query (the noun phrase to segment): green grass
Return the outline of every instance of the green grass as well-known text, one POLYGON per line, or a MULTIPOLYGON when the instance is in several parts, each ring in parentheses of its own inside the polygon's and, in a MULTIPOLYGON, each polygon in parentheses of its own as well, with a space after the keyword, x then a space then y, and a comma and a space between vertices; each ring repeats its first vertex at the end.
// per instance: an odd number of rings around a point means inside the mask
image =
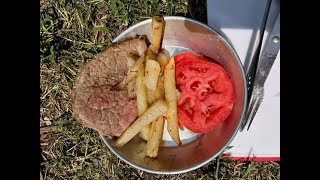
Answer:
POLYGON ((95 131, 84 127, 72 118, 70 91, 73 85, 76 74, 80 68, 96 54, 111 44, 111 40, 128 27, 142 20, 149 18, 153 15, 174 15, 187 16, 201 21, 206 22, 206 16, 205 1, 190 1, 184 0, 178 1, 168 0, 164 1, 154 0, 150 2, 146 0, 112 0, 108 1, 100 0, 40 0, 40 58, 41 91, 40 98, 41 103, 40 110, 40 123, 42 158, 40 171, 44 179, 173 179, 279 179, 280 173, 280 164, 275 162, 251 162, 231 161, 227 159, 214 160, 201 168, 188 173, 176 175, 154 175, 132 168, 115 157, 101 141, 98 135, 95 131))

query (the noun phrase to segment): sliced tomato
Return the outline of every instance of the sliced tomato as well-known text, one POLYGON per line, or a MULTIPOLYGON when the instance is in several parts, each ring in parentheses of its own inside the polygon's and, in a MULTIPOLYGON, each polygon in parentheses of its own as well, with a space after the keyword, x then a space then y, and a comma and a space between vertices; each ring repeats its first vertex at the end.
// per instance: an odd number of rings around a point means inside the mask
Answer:
POLYGON ((231 81, 223 67, 206 59, 202 56, 196 55, 189 52, 179 54, 174 57, 176 65, 176 82, 177 88, 180 92, 180 96, 178 100, 178 115, 179 123, 191 131, 197 133, 207 133, 223 122, 231 113, 234 101, 233 87, 231 81))
POLYGON ((197 55, 191 52, 183 52, 185 53, 181 53, 174 56, 176 66, 179 62, 180 62, 187 59, 193 59, 197 58, 198 60, 202 60, 206 61, 208 60, 204 58, 200 55, 197 55))

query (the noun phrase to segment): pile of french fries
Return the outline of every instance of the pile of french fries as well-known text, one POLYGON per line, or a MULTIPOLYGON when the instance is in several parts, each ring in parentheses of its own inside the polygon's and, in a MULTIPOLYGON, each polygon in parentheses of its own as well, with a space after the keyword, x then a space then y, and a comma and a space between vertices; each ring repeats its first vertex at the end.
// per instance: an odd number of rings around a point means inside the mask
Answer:
POLYGON ((143 139, 147 141, 146 150, 145 152, 147 157, 157 157, 160 144, 162 140, 164 127, 164 120, 167 120, 167 129, 172 139, 177 145, 181 145, 178 128, 177 109, 177 96, 175 78, 175 65, 173 56, 169 61, 169 57, 164 49, 161 49, 161 45, 165 27, 165 22, 162 16, 152 16, 152 38, 151 45, 149 46, 145 55, 139 56, 132 54, 128 54, 132 60, 128 62, 129 71, 125 79, 114 87, 119 88, 127 87, 128 91, 129 97, 135 97, 137 101, 138 117, 121 135, 117 140, 114 145, 118 147, 125 144, 138 134, 143 139))

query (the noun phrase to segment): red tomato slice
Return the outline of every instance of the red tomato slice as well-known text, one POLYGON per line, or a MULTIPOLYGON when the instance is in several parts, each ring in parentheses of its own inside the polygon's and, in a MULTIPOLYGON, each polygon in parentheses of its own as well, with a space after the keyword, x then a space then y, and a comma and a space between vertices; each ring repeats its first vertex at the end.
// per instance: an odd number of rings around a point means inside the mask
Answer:
POLYGON ((215 63, 209 61, 202 57, 189 52, 179 54, 174 57, 176 65, 176 83, 177 87, 180 92, 180 97, 178 100, 178 119, 180 124, 195 133, 207 133, 223 122, 229 115, 231 113, 234 101, 234 97, 232 83, 223 67, 215 63))

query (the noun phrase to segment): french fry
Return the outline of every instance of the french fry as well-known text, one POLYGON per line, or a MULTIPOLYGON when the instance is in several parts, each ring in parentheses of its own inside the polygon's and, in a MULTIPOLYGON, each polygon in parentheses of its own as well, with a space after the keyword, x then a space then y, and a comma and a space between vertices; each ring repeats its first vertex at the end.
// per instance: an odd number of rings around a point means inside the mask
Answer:
POLYGON ((167 128, 169 133, 171 137, 177 145, 181 145, 182 144, 180 140, 178 128, 177 107, 177 95, 176 91, 175 74, 175 67, 174 58, 172 57, 169 62, 165 68, 164 73, 164 81, 165 99, 168 106, 168 109, 166 113, 167 123, 168 123, 167 128))
POLYGON ((139 69, 141 64, 143 64, 145 56, 143 53, 128 72, 127 79, 127 81, 130 81, 137 76, 138 72, 139 69))
POLYGON ((172 57, 169 61, 166 67, 165 66, 164 75, 164 84, 165 94, 165 98, 167 102, 175 102, 177 101, 176 92, 175 74, 175 68, 174 57, 172 57))
POLYGON ((168 109, 166 113, 167 125, 167 129, 171 137, 174 141, 176 144, 180 146, 182 144, 180 140, 178 127, 177 114, 177 103, 175 102, 170 102, 166 105, 168 105, 168 109))
POLYGON ((169 55, 167 55, 166 50, 163 49, 158 55, 157 54, 156 60, 160 65, 161 69, 160 74, 164 74, 163 73, 165 67, 168 63, 169 55))
POLYGON ((147 60, 151 59, 154 60, 155 60, 157 56, 158 55, 154 53, 150 46, 149 46, 147 50, 147 52, 145 58, 147 60))
POLYGON ((147 110, 148 106, 146 90, 146 87, 143 81, 144 74, 145 72, 144 65, 142 64, 141 63, 139 69, 138 67, 138 72, 136 80, 136 90, 137 102, 138 116, 140 116, 147 110))
MULTIPOLYGON (((160 116, 157 120, 152 122, 151 125, 149 133, 149 135, 146 147, 146 156, 153 157, 157 157, 158 153, 159 146, 162 140, 163 135, 164 123, 163 116, 160 116)), ((148 97, 148 101, 154 101, 162 99, 163 101, 164 97, 164 89, 163 78, 159 77, 159 78, 156 90, 154 91, 147 90, 148 97)))
POLYGON ((160 71, 161 70, 160 66, 158 62, 154 60, 146 60, 145 71, 145 75, 144 80, 146 87, 150 90, 155 90, 156 88, 159 77, 160 71))
MULTIPOLYGON (((136 97, 136 84, 134 80, 130 80, 132 81, 128 82, 127 87, 128 91, 128 95, 130 99, 135 99, 136 97)), ((135 62, 139 59, 140 56, 137 54, 129 52, 127 58, 128 56, 127 61, 127 68, 130 69, 134 66, 135 62)))
POLYGON ((147 126, 143 127, 141 131, 140 131, 138 135, 139 135, 139 137, 146 141, 148 141, 149 137, 149 135, 152 123, 148 124, 147 126))
POLYGON ((155 90, 149 90, 148 88, 147 93, 147 99, 149 104, 150 104, 160 99, 164 99, 164 95, 163 78, 161 77, 159 77, 157 86, 155 90))
MULTIPOLYGON (((151 104, 157 101, 157 100, 164 99, 164 92, 163 85, 163 81, 158 80, 158 84, 155 90, 153 90, 147 89, 147 100, 149 104, 151 104)), ((151 127, 154 122, 150 124, 142 129, 142 130, 139 134, 140 137, 145 140, 148 141, 150 136, 149 137, 150 130, 151 132, 151 127)))
POLYGON ((146 147, 146 156, 153 157, 157 157, 160 144, 162 140, 163 135, 164 123, 163 116, 160 116, 158 119, 151 123, 153 124, 151 126, 149 138, 146 147))
POLYGON ((153 16, 152 19, 152 41, 150 47, 155 54, 158 54, 161 47, 161 43, 163 38, 163 34, 165 26, 165 22, 163 18, 164 17, 158 16, 153 16))
MULTIPOLYGON (((147 94, 146 95, 147 90, 145 84, 144 85, 143 79, 145 71, 144 66, 145 65, 141 64, 139 69, 138 70, 138 74, 136 80, 136 91, 137 103, 138 115, 139 117, 146 111, 148 107, 147 94)), ((143 127, 139 134, 139 136, 143 139, 147 141, 148 139, 150 128, 150 124, 144 127, 143 127)))
MULTIPOLYGON (((159 94, 157 89, 153 90, 148 89, 146 90, 147 94, 147 99, 149 104, 153 104, 152 103, 159 99, 158 96, 154 96, 154 95, 159 94)), ((143 128, 139 134, 140 137, 145 140, 148 141, 149 137, 150 127, 151 129, 151 124, 148 125, 144 127, 143 128)), ((145 61, 150 60, 156 60, 157 54, 153 51, 151 46, 149 46, 146 53, 145 61)))
POLYGON ((165 101, 163 100, 159 100, 153 104, 125 130, 120 136, 117 140, 114 145, 117 147, 123 146, 125 144, 129 141, 136 135, 140 132, 142 128, 154 121, 159 117, 163 115, 167 110, 167 106, 165 101))
POLYGON ((145 55, 143 53, 139 58, 130 69, 129 69, 127 74, 122 81, 117 84, 113 86, 112 86, 111 90, 118 91, 123 89, 129 82, 137 77, 138 71, 139 68, 142 63, 143 65, 143 63, 145 59, 145 55))
POLYGON ((136 97, 136 82, 133 80, 132 80, 127 84, 128 94, 129 98, 131 99, 135 99, 136 97))

